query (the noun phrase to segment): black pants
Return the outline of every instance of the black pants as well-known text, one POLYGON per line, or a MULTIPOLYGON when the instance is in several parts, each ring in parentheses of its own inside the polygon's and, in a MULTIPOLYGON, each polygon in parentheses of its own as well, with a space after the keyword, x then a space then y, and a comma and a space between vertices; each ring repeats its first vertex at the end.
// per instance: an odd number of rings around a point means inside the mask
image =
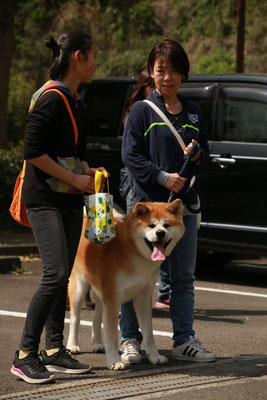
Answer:
POLYGON ((32 298, 28 309, 27 316, 21 342, 20 349, 25 350, 30 350, 38 352, 40 339, 44 326, 46 331, 45 340, 45 345, 46 349, 62 347, 63 343, 63 336, 68 280, 72 269, 80 238, 83 215, 83 207, 76 210, 62 210, 49 206, 41 206, 27 207, 27 214, 33 231, 40 255, 43 267, 43 275, 40 284, 32 298))

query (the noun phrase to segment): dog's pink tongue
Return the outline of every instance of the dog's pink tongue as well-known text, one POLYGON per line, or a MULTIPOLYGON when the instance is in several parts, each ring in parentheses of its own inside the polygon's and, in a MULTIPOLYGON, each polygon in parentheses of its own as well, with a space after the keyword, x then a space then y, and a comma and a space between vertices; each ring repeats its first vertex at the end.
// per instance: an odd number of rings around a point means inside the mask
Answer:
POLYGON ((155 243, 154 246, 153 251, 151 257, 152 261, 164 261, 166 257, 165 256, 164 251, 164 247, 160 244, 155 243))

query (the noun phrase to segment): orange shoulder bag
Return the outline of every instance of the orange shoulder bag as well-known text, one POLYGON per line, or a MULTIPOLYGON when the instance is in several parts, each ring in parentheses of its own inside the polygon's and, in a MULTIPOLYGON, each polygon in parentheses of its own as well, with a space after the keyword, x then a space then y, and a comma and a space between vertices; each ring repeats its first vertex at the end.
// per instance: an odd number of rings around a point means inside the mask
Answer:
MULTIPOLYGON (((26 167, 26 161, 24 161, 22 170, 19 174, 16 181, 14 189, 12 202, 9 209, 11 215, 15 221, 25 226, 31 227, 27 216, 25 203, 21 202, 21 198, 22 188, 24 180, 26 167)), ((65 95, 60 91, 56 89, 51 89, 44 92, 42 96, 46 93, 51 91, 55 91, 60 94, 65 103, 73 125, 75 140, 75 145, 77 145, 78 137, 78 132, 77 125, 67 99, 65 95)))

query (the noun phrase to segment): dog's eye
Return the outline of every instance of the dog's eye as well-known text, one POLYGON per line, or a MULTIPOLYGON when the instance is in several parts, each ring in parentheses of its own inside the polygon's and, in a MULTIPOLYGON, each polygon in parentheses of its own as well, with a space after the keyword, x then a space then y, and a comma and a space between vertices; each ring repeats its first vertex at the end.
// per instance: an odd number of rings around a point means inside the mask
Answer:
POLYGON ((163 225, 163 227, 167 229, 170 225, 166 223, 166 224, 163 225))
POLYGON ((150 224, 149 226, 150 228, 154 228, 156 226, 154 224, 150 224))

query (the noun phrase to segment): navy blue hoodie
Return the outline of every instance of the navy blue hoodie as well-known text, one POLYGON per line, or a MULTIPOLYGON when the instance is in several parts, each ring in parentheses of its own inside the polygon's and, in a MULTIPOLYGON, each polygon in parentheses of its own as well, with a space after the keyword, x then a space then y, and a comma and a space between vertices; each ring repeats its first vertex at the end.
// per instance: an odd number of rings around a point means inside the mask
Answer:
MULTIPOLYGON (((152 201, 167 202, 171 192, 163 186, 157 183, 157 177, 161 170, 170 173, 179 173, 184 163, 184 153, 173 133, 167 125, 161 118, 146 102, 138 101, 133 106, 128 116, 123 135, 122 146, 122 160, 133 176, 133 189, 134 193, 133 204, 142 201, 152 201)), ((181 96, 178 96, 182 103, 186 118, 181 134, 186 146, 194 139, 199 143, 201 152, 201 162, 190 162, 184 176, 188 179, 183 189, 179 194, 174 194, 173 199, 180 198, 191 205, 197 204, 197 194, 194 189, 187 190, 191 180, 194 175, 198 176, 207 163, 209 154, 208 140, 205 123, 199 106, 195 103, 181 96)), ((154 103, 167 115, 164 99, 155 89, 147 99, 154 103)))

